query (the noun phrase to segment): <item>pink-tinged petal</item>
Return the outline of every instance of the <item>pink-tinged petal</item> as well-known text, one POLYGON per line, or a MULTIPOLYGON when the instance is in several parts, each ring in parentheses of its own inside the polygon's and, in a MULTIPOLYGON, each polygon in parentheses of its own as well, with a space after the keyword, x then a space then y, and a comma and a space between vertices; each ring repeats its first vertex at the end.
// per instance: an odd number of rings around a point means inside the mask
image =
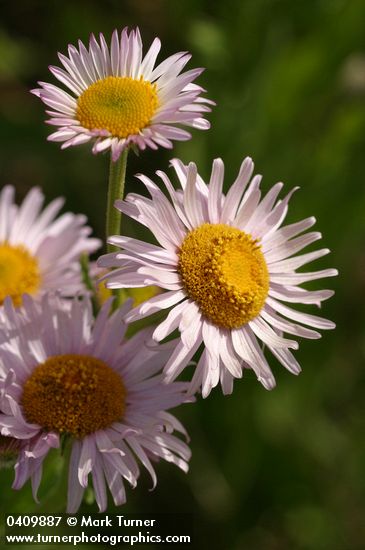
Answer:
POLYGON ((181 334, 181 340, 184 345, 188 348, 192 347, 196 340, 196 335, 200 328, 202 324, 202 316, 197 305, 192 301, 184 308, 179 325, 179 329, 181 334))
POLYGON ((100 40, 100 43, 103 61, 103 63, 105 67, 105 76, 111 75, 111 63, 109 49, 104 37, 102 33, 101 32, 99 36, 100 40))
POLYGON ((153 334, 153 338, 157 341, 161 341, 178 327, 184 310, 188 307, 190 303, 189 300, 186 300, 174 307, 169 313, 166 319, 158 325, 153 334))
POLYGON ((130 68, 129 72, 132 78, 137 79, 139 76, 139 72, 141 64, 142 58, 142 41, 139 29, 137 27, 134 33, 131 33, 135 35, 132 40, 132 46, 130 54, 130 58, 129 62, 130 64, 130 68))
MULTIPOLYGON (((154 138, 155 141, 165 141, 171 140, 184 141, 188 140, 192 137, 190 132, 172 125, 170 124, 153 124, 154 138)), ((165 145, 163 146, 169 147, 169 145, 165 145)))
POLYGON ((167 71, 159 77, 157 84, 158 84, 158 89, 161 90, 167 86, 171 86, 174 83, 177 76, 182 70, 191 58, 192 56, 188 54, 177 59, 173 65, 171 65, 167 71))
POLYGON ((206 350, 206 354, 203 372, 202 373, 202 396, 204 399, 209 396, 212 389, 218 384, 220 371, 219 364, 219 357, 212 355, 207 348, 206 350))
POLYGON ((190 163, 188 167, 183 203, 184 205, 185 213, 192 227, 197 227, 204 222, 204 217, 202 208, 197 191, 196 178, 197 180, 197 169, 195 163, 190 163))
POLYGON ((262 238, 263 245, 263 249, 266 253, 273 248, 275 248, 292 238, 313 226, 316 222, 316 219, 313 217, 309 217, 299 222, 285 226, 268 235, 264 235, 262 238))
POLYGON ((126 145, 126 140, 120 140, 116 138, 113 138, 111 143, 112 159, 113 162, 117 162, 123 150, 125 149, 126 145))
POLYGON ((232 394, 233 390, 233 382, 234 378, 230 372, 223 368, 220 372, 220 382, 222 387, 222 391, 224 395, 228 395, 232 394))
POLYGON ((169 462, 173 463, 179 467, 186 473, 188 470, 187 460, 189 460, 191 455, 189 448, 183 443, 169 434, 162 434, 155 437, 145 438, 143 441, 143 446, 158 457, 160 457, 169 462), (179 456, 174 452, 178 452, 179 456), (173 452, 169 449, 172 448, 173 452))
POLYGON ((299 285, 303 283, 323 278, 337 276, 339 271, 336 269, 326 269, 320 271, 308 273, 275 273, 271 274, 270 279, 273 283, 284 285, 299 285))
POLYGON ((8 237, 8 231, 10 227, 10 223, 12 222, 12 218, 11 214, 13 206, 14 198, 15 191, 13 186, 6 185, 2 190, 0 194, 0 240, 5 241, 8 237))
POLYGON ((71 130, 67 128, 62 128, 62 129, 49 135, 47 139, 50 141, 61 142, 63 142, 72 138, 78 134, 73 130, 71 130))
POLYGON ((185 121, 185 125, 190 126, 196 129, 203 130, 208 130, 211 128, 211 124, 208 120, 201 118, 194 118, 189 122, 185 121))
POLYGON ((84 75, 79 73, 79 71, 72 61, 67 57, 61 53, 59 53, 58 56, 59 59, 66 70, 72 78, 74 80, 79 83, 83 90, 86 90, 89 84, 84 77, 84 75))
POLYGON ((54 433, 47 433, 47 434, 39 436, 34 446, 32 446, 29 451, 25 451, 25 455, 30 458, 34 458, 36 459, 42 457, 47 454, 50 448, 59 448, 59 438, 58 434, 54 433))
POLYGON ((237 177, 227 193, 222 210, 220 222, 223 223, 228 223, 234 219, 244 191, 252 175, 254 168, 254 163, 250 157, 246 157, 242 163, 237 177))
POLYGON ((161 310, 162 309, 166 309, 175 305, 185 299, 185 295, 184 291, 170 291, 156 296, 146 301, 137 307, 128 314, 126 318, 128 322, 133 322, 144 317, 161 310))
POLYGON ((322 335, 316 331, 311 330, 301 326, 301 325, 294 324, 276 314, 272 308, 265 303, 265 307, 261 310, 260 315, 265 320, 274 327, 281 331, 297 336, 306 338, 311 339, 319 339, 322 335))
MULTIPOLYGON (((137 478, 135 474, 128 466, 126 462, 126 457, 121 458, 121 457, 114 453, 106 453, 102 456, 105 463, 109 463, 112 467, 130 483, 133 488, 137 485, 137 478)), ((128 441, 128 436, 125 440, 128 441)))
POLYGON ((69 117, 63 117, 62 119, 62 115, 59 113, 60 116, 47 120, 46 119, 46 123, 50 125, 62 127, 64 129, 68 127, 80 126, 80 122, 76 121, 69 117))
POLYGON ((98 79, 103 79, 107 75, 105 59, 104 58, 101 47, 98 43, 93 33, 92 33, 90 37, 89 46, 89 54, 91 58, 97 74, 96 77, 98 79))
POLYGON ((34 470, 34 472, 31 477, 32 489, 32 494, 35 501, 35 502, 39 503, 38 497, 37 495, 42 476, 42 474, 43 456, 41 459, 37 459, 37 466, 34 470))
POLYGON ((92 152, 95 154, 102 152, 111 147, 112 140, 111 138, 107 138, 105 139, 100 139, 100 141, 96 141, 93 147, 92 152))
POLYGON ((166 59, 155 68, 152 72, 150 76, 150 81, 152 82, 156 80, 163 74, 167 72, 170 68, 174 66, 176 62, 184 56, 189 55, 185 52, 180 52, 175 54, 174 54, 166 59))
POLYGON ((179 420, 175 417, 169 413, 165 412, 159 412, 158 417, 163 419, 165 427, 168 432, 169 433, 173 433, 174 430, 178 431, 184 435, 186 440, 187 441, 191 440, 190 439, 186 430, 179 420))
POLYGON ((195 342, 189 347, 187 347, 181 342, 177 345, 174 351, 169 360, 164 367, 165 383, 169 383, 176 379, 177 377, 188 364, 201 344, 202 342, 202 336, 201 329, 199 326, 199 329, 195 336, 195 342))
POLYGON ((14 438, 27 440, 38 434, 40 427, 35 425, 26 425, 23 419, 18 420, 17 418, 13 417, 7 417, 1 414, 0 418, 1 434, 5 436, 16 437, 14 438))
POLYGON ((61 149, 65 149, 71 146, 78 145, 86 143, 91 140, 92 136, 87 134, 79 134, 74 137, 66 141, 62 144, 61 149))
POLYGON ((274 262, 268 265, 268 267, 270 274, 292 272, 296 269, 301 267, 305 264, 313 261, 328 254, 330 250, 326 248, 298 256, 277 262, 274 262))
MULTIPOLYGON (((148 265, 144 264, 143 266, 138 268, 137 271, 140 274, 146 275, 146 282, 159 285, 163 287, 166 285, 177 285, 177 288, 181 289, 181 282, 180 275, 176 271, 172 271, 165 269, 161 266, 156 267, 151 264, 148 265)), ((165 287, 168 288, 168 286, 165 287)))
POLYGON ((67 513, 76 513, 80 506, 85 489, 80 483, 78 475, 78 469, 80 461, 82 446, 82 442, 78 440, 74 440, 71 453, 69 466, 68 485, 68 494, 67 513))
POLYGON ((114 446, 112 441, 109 436, 109 434, 101 430, 96 432, 95 433, 94 435, 98 450, 102 453, 108 453, 110 452, 115 453, 123 457, 125 454, 122 450, 114 446))
POLYGON ((31 459, 27 458, 22 450, 19 454, 18 459, 14 467, 15 473, 15 478, 11 488, 18 490, 22 488, 31 475, 29 470, 30 464, 31 459))
POLYGON ((167 101, 175 95, 183 90, 186 85, 196 79, 204 70, 204 68, 198 68, 187 71, 176 77, 172 82, 167 85, 161 90, 159 92, 159 96, 161 99, 161 101, 167 101))
POLYGON ((261 196, 260 185, 261 180, 263 176, 257 175, 252 179, 251 183, 244 196, 240 205, 236 216, 234 220, 234 225, 240 229, 244 230, 246 226, 258 205, 261 196))
POLYGON ((161 171, 157 171, 156 173, 162 180, 166 187, 171 199, 176 212, 179 217, 185 226, 190 229, 193 227, 186 215, 183 208, 179 202, 178 197, 175 190, 172 185, 169 179, 165 173, 161 171))
POLYGON ((321 302, 330 298, 335 292, 331 290, 307 291, 298 287, 292 287, 286 286, 286 287, 272 283, 269 292, 269 296, 286 302, 292 303, 315 304, 320 306, 321 302))
POLYGON ((45 88, 43 89, 41 94, 41 98, 45 104, 55 109, 61 113, 64 113, 74 118, 75 112, 77 105, 76 99, 69 94, 53 86, 44 84, 45 88))
POLYGON ((232 342, 236 352, 254 371, 259 381, 263 384, 265 388, 269 390, 275 388, 275 379, 261 349, 258 345, 255 337, 250 330, 248 326, 246 326, 240 329, 236 329, 232 331, 232 342))
POLYGON ((79 40, 78 43, 79 47, 80 59, 85 70, 89 77, 91 81, 91 82, 95 82, 99 77, 98 72, 95 66, 94 62, 84 44, 79 40))
POLYGON ((79 52, 73 45, 69 45, 68 50, 69 58, 78 75, 81 77, 83 82, 88 86, 93 83, 92 78, 84 64, 79 52))
POLYGON ((301 368, 298 362, 294 357, 292 353, 287 349, 279 348, 268 346, 271 352, 287 370, 289 370, 292 374, 297 375, 301 372, 301 368))
MULTIPOLYGON (((175 235, 170 236, 166 231, 166 227, 156 215, 153 206, 153 201, 151 201, 142 197, 129 194, 126 198, 126 203, 132 203, 134 206, 136 214, 134 217, 141 223, 147 226, 161 245, 168 250, 176 253, 176 247, 180 245, 180 242, 177 242, 175 235)), ((123 204, 118 204, 119 208, 124 212, 123 204)))
POLYGON ((151 463, 143 449, 141 445, 139 444, 137 439, 132 437, 128 437, 128 443, 131 448, 147 470, 150 474, 153 484, 151 490, 155 489, 157 482, 157 477, 154 469, 151 463))
POLYGON ((288 203, 291 197, 295 191, 299 189, 298 187, 295 187, 283 200, 278 202, 276 206, 272 211, 265 219, 260 225, 259 223, 252 233, 254 237, 259 238, 263 235, 267 235, 279 228, 283 222, 286 216, 288 208, 288 203))
POLYGON ((64 204, 65 200, 63 196, 52 201, 37 217, 28 233, 28 237, 32 244, 31 250, 36 251, 38 245, 44 237, 44 235, 48 227, 53 221, 56 216, 59 212, 64 204))
POLYGON ((99 508, 99 512, 104 512, 107 507, 107 498, 106 487, 101 457, 97 453, 95 456, 95 463, 92 470, 92 478, 95 497, 97 503, 99 508))
POLYGON ((210 322, 204 319, 202 326, 202 334, 204 342, 209 354, 214 360, 215 365, 218 369, 219 365, 220 347, 220 329, 210 322))
POLYGON ((332 321, 313 315, 300 312, 286 306, 280 302, 272 298, 268 297, 266 301, 272 308, 286 317, 312 327, 321 329, 326 330, 334 329, 336 325, 332 321))
POLYGON ((159 39, 155 38, 151 45, 142 62, 138 76, 139 78, 142 74, 146 80, 150 80, 153 69, 159 52, 161 48, 161 43, 159 39))
MULTIPOLYGON (((138 288, 156 284, 155 282, 151 282, 147 279, 145 275, 135 273, 135 268, 128 271, 122 269, 113 271, 106 282, 106 287, 110 289, 129 288, 138 288)), ((166 286, 158 285, 162 288, 166 288, 166 286)), ((100 265, 106 265, 105 263, 100 265)))
POLYGON ((64 70, 57 67, 54 67, 50 66, 49 69, 52 73, 57 79, 68 87, 75 95, 80 96, 83 91, 82 87, 65 71, 64 70))
POLYGON ((229 371, 232 376, 236 378, 241 378, 243 374, 242 367, 243 369, 242 361, 239 360, 233 347, 231 335, 229 329, 222 329, 220 332, 220 347, 219 351, 221 359, 225 368, 229 371))
POLYGON ((224 164, 222 159, 218 158, 213 161, 213 165, 212 170, 209 186, 208 207, 209 219, 211 223, 219 223, 221 217, 222 195, 224 175, 224 164))
POLYGON ((120 42, 119 53, 120 57, 119 62, 119 73, 127 76, 131 76, 130 71, 130 65, 129 61, 131 48, 132 48, 131 43, 131 38, 133 37, 128 35, 128 29, 125 27, 121 33, 120 42))
POLYGON ((108 463, 104 461, 104 464, 103 464, 105 476, 111 493, 113 497, 114 503, 116 506, 120 506, 126 502, 126 495, 124 486, 123 481, 119 473, 108 463))
POLYGON ((165 228, 174 239, 174 244, 179 245, 184 237, 185 231, 183 226, 171 205, 165 196, 157 186, 148 178, 138 173, 137 176, 145 185, 150 193, 155 205, 160 222, 165 226, 165 228))
POLYGON ((113 300, 112 298, 109 298, 102 306, 95 321, 91 335, 92 341, 94 343, 98 343, 101 338, 104 331, 108 323, 107 322, 113 300))
MULTIPOLYGON (((171 273, 176 275, 177 268, 176 262, 175 265, 164 263, 156 263, 156 261, 147 259, 141 255, 138 255, 133 253, 129 253, 119 252, 115 256, 105 255, 103 262, 105 266, 109 263, 109 266, 123 266, 126 268, 133 266, 140 266, 148 268, 153 271, 153 270, 157 270, 162 273, 171 273)), ((140 270, 138 267, 138 273, 140 270)))
POLYGON ((171 266, 176 266, 178 262, 178 255, 173 251, 164 249, 158 246, 138 240, 133 238, 121 236, 113 236, 108 239, 109 243, 134 253, 141 257, 171 266))
POLYGON ((246 226, 246 231, 247 231, 258 237, 262 235, 262 234, 266 234, 269 229, 271 229, 271 225, 267 221, 270 217, 273 206, 276 200, 278 195, 283 187, 284 183, 278 182, 280 183, 275 184, 259 204, 254 214, 246 226))
POLYGON ((304 248, 308 246, 314 242, 322 238, 321 233, 317 232, 311 232, 303 235, 290 240, 275 248, 271 248, 268 252, 264 243, 262 247, 265 257, 268 264, 282 260, 287 258, 298 252, 304 248))
POLYGON ((279 348, 285 348, 298 349, 299 347, 297 342, 293 340, 289 340, 282 337, 277 334, 263 319, 259 316, 249 322, 249 326, 257 337, 268 346, 279 348))
POLYGON ((23 242, 27 232, 29 231, 37 218, 44 202, 44 196, 38 187, 33 187, 25 198, 17 213, 16 219, 14 220, 7 240, 11 243, 17 244, 23 242))
POLYGON ((208 359, 207 349, 204 349, 199 360, 194 372, 193 376, 187 391, 188 396, 193 396, 198 392, 202 385, 203 380, 203 376, 206 366, 208 359))
POLYGON ((86 488, 88 483, 88 475, 92 470, 94 466, 95 462, 96 451, 94 438, 92 436, 88 436, 82 441, 82 445, 79 462, 78 469, 78 480, 82 487, 86 488))

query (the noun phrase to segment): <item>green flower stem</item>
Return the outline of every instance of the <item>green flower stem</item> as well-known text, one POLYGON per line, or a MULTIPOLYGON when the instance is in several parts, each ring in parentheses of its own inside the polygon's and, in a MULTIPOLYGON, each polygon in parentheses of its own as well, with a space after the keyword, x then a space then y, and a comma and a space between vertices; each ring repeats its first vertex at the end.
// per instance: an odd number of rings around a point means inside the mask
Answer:
POLYGON ((95 283, 90 276, 89 263, 89 256, 85 253, 81 255, 80 261, 82 278, 85 287, 91 292, 91 299, 94 316, 96 316, 99 310, 99 306, 96 288, 95 283))
MULTIPOLYGON (((123 199, 128 151, 128 147, 122 153, 117 161, 114 163, 111 157, 110 166, 107 203, 106 226, 106 239, 111 236, 120 234, 121 224, 121 213, 113 206, 116 199, 123 199)), ((113 245, 107 244, 107 253, 113 252, 118 249, 113 245)))
MULTIPOLYGON (((106 239, 113 235, 120 235, 121 231, 121 212, 114 207, 115 200, 119 199, 123 199, 128 152, 128 147, 122 153, 117 161, 114 163, 111 156, 110 165, 107 202, 106 225, 106 239)), ((126 298, 126 295, 123 289, 118 290, 113 290, 114 300, 113 309, 118 308, 126 298)), ((111 244, 107 244, 107 252, 111 253, 119 249, 111 244)))

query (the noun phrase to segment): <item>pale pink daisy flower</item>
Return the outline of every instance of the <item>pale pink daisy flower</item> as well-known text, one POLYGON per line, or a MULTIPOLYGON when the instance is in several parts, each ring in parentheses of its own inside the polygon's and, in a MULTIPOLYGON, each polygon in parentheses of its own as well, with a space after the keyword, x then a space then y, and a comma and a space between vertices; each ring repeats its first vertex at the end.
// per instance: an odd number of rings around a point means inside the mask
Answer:
POLYGON ((44 196, 39 188, 35 187, 30 190, 20 206, 16 205, 14 201, 15 189, 11 186, 5 186, 0 193, 0 306, 4 301, 6 296, 10 296, 16 306, 21 305, 23 293, 28 293, 37 298, 46 292, 60 289, 64 297, 72 296, 85 290, 82 280, 79 260, 83 253, 89 254, 101 247, 101 240, 90 237, 91 228, 85 225, 87 220, 84 215, 78 215, 68 212, 56 217, 65 202, 63 198, 54 199, 43 211, 44 196))
POLYGON ((152 461, 162 459, 175 464, 186 473, 190 456, 189 447, 172 433, 176 430, 186 435, 184 428, 176 418, 165 411, 191 399, 186 397, 186 384, 180 382, 167 386, 162 383, 160 371, 171 352, 171 344, 157 346, 151 341, 151 329, 143 330, 129 340, 123 339, 127 326, 122 319, 129 307, 127 303, 109 317, 111 301, 106 302, 94 320, 89 298, 74 299, 71 308, 65 310, 62 302, 45 294, 40 305, 25 294, 22 308, 15 310, 9 298, 4 303, 6 322, 0 330, 0 435, 22 441, 15 467, 14 489, 20 489, 30 477, 35 500, 42 475, 42 464, 50 449, 60 447, 60 437, 67 435, 67 444, 72 446, 69 467, 68 496, 67 512, 74 513, 79 508, 90 474, 99 510, 104 511, 107 506, 107 486, 109 488, 115 504, 120 505, 126 501, 124 479, 135 488, 141 465, 147 469, 155 487, 157 480, 152 461))
POLYGON ((124 201, 116 201, 115 205, 122 212, 149 228, 161 246, 153 245, 125 236, 112 236, 109 242, 125 251, 102 256, 98 263, 104 267, 119 267, 106 276, 108 288, 138 287, 156 285, 168 291, 148 300, 127 314, 128 321, 134 321, 164 309, 172 308, 165 319, 154 331, 154 339, 160 341, 178 328, 181 334, 181 339, 164 369, 167 383, 173 381, 191 360, 203 343, 204 347, 189 389, 193 393, 201 387, 204 398, 220 381, 225 395, 232 391, 234 378, 241 378, 243 368, 251 368, 267 390, 275 387, 275 380, 260 344, 264 344, 289 371, 297 375, 301 368, 289 349, 298 349, 296 340, 283 337, 282 333, 314 339, 321 336, 314 328, 325 329, 335 328, 333 322, 293 309, 284 303, 319 304, 334 293, 330 290, 309 291, 300 287, 302 283, 336 275, 335 269, 306 273, 296 272, 298 268, 328 253, 328 248, 295 256, 301 250, 322 237, 318 232, 303 233, 316 222, 312 217, 282 228, 292 191, 283 200, 276 200, 283 184, 277 182, 261 201, 260 176, 252 177, 253 161, 247 157, 242 164, 238 176, 226 195, 222 193, 224 165, 221 159, 214 160, 210 181, 208 186, 198 174, 195 164, 184 165, 176 158, 172 162, 183 191, 175 191, 166 173, 157 172, 171 197, 172 204, 157 186, 145 176, 138 175, 153 199, 130 193, 124 201))
POLYGON ((51 66, 50 71, 69 91, 64 90, 52 84, 39 82, 40 88, 31 91, 52 109, 46 111, 51 118, 46 122, 59 128, 47 138, 52 141, 61 142, 63 148, 93 141, 93 154, 110 149, 115 162, 124 149, 131 145, 143 150, 147 147, 155 149, 159 146, 172 148, 172 140, 188 140, 192 135, 178 126, 183 125, 205 130, 211 126, 204 116, 214 102, 201 97, 204 89, 192 82, 205 70, 201 68, 181 72, 192 56, 185 52, 176 53, 155 66, 161 43, 157 37, 143 58, 141 36, 138 28, 129 32, 125 27, 120 35, 114 30, 109 48, 102 33, 98 41, 91 35, 88 50, 80 40, 77 48, 69 44, 68 55, 58 54, 64 69, 51 66))

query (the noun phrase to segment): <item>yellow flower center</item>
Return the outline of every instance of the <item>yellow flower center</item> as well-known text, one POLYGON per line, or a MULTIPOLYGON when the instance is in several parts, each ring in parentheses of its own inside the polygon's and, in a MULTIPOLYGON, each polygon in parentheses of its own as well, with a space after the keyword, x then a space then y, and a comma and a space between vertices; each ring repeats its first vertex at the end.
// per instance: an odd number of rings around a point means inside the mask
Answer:
POLYGON ((264 305, 269 289, 269 276, 267 266, 258 241, 239 229, 222 224, 212 224, 206 223, 188 233, 180 248, 178 270, 187 293, 190 298, 196 301, 204 315, 210 319, 214 324, 227 328, 238 328, 256 317, 264 305))
POLYGON ((5 242, 0 245, 0 304, 2 304, 7 296, 11 297, 14 305, 19 307, 22 303, 22 293, 35 294, 40 286, 40 273, 37 259, 35 258, 21 245, 12 246, 5 242))
POLYGON ((126 392, 122 379, 115 371, 101 360, 90 356, 69 354, 50 357, 43 363, 36 367, 24 385, 21 402, 25 416, 28 422, 38 424, 46 430, 69 434, 77 438, 82 438, 98 430, 104 429, 122 418, 125 410, 126 392))
POLYGON ((130 77, 122 77, 110 76, 92 84, 81 94, 77 101, 77 109, 76 116, 82 126, 90 130, 108 130, 114 137, 124 138, 138 133, 149 124, 158 107, 159 103, 155 85, 141 78, 137 80, 130 77))

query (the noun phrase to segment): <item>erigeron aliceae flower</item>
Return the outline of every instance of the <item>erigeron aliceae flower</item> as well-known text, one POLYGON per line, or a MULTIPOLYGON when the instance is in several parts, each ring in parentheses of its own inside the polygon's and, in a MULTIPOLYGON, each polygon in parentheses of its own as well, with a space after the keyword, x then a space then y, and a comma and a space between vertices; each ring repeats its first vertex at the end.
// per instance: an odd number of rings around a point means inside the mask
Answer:
POLYGON ((113 161, 117 160, 126 147, 133 145, 140 149, 163 147, 172 148, 172 140, 188 140, 192 135, 178 126, 182 125, 207 130, 211 125, 203 117, 213 102, 201 97, 204 90, 193 82, 204 69, 194 69, 181 73, 191 56, 185 52, 175 53, 155 67, 161 44, 157 37, 146 54, 142 57, 142 41, 138 28, 129 32, 126 27, 119 35, 115 30, 112 36, 110 50, 102 33, 98 42, 92 34, 88 50, 80 40, 77 48, 71 45, 67 48, 69 56, 58 54, 64 68, 50 67, 52 73, 71 93, 67 92, 52 84, 39 82, 40 88, 31 91, 52 109, 47 111, 49 124, 60 127, 47 138, 52 141, 62 142, 62 148, 81 144, 93 140, 93 154, 111 148, 113 161))
POLYGON ((84 290, 79 261, 83 253, 89 254, 101 247, 101 241, 90 237, 91 228, 85 225, 87 217, 68 212, 56 217, 63 205, 65 199, 59 198, 54 200, 42 210, 44 199, 42 192, 36 187, 31 189, 19 207, 14 202, 14 187, 5 185, 0 194, 0 306, 4 301, 6 296, 10 296, 16 306, 21 305, 23 292, 38 298, 45 292, 60 289, 63 296, 72 296, 84 290))
POLYGON ((285 303, 319 304, 334 293, 330 290, 307 290, 298 285, 308 281, 337 275, 335 268, 306 273, 297 272, 298 268, 328 253, 328 248, 296 256, 300 250, 322 237, 318 232, 303 233, 315 223, 314 217, 283 227, 292 191, 283 200, 276 200, 283 184, 278 182, 261 200, 260 175, 252 178, 253 162, 246 157, 235 181, 225 196, 222 191, 224 170, 223 160, 215 159, 208 186, 199 175, 195 165, 184 166, 179 160, 173 160, 172 164, 180 181, 182 191, 175 191, 166 173, 157 172, 171 197, 172 204, 154 182, 142 175, 138 176, 151 195, 151 199, 135 194, 129 194, 124 201, 116 201, 116 207, 122 212, 149 228, 161 246, 154 245, 124 236, 112 236, 108 242, 125 250, 100 257, 99 264, 104 267, 119 267, 107 276, 107 286, 111 288, 156 285, 167 291, 143 303, 128 314, 127 321, 134 321, 161 310, 171 308, 166 318, 154 331, 154 339, 160 341, 178 328, 182 337, 164 369, 167 383, 175 380, 203 343, 204 347, 189 388, 193 394, 200 386, 204 397, 221 381, 224 394, 232 392, 233 378, 241 378, 243 368, 252 368, 266 389, 275 387, 275 380, 260 344, 264 344, 289 371, 298 375, 300 367, 290 350, 299 348, 296 340, 284 337, 282 333, 309 338, 319 338, 320 334, 312 328, 327 329, 335 328, 333 323, 319 317, 298 311, 285 303))
POLYGON ((7 322, 0 330, 0 434, 20 440, 22 444, 16 464, 13 488, 20 489, 30 477, 35 500, 42 475, 42 464, 50 449, 60 447, 60 436, 68 434, 72 446, 69 468, 67 512, 76 512, 80 505, 90 474, 98 506, 101 512, 107 508, 107 486, 109 488, 115 504, 120 505, 126 501, 124 479, 135 487, 140 471, 140 463, 149 471, 155 487, 157 479, 151 460, 163 459, 173 463, 186 472, 190 455, 189 447, 173 434, 174 430, 186 434, 185 430, 176 418, 165 411, 188 400, 185 393, 186 383, 163 384, 159 373, 171 352, 171 344, 151 347, 151 330, 146 328, 128 340, 123 339, 127 325, 121 321, 129 307, 127 303, 109 317, 111 300, 104 305, 94 321, 88 297, 80 301, 75 298, 70 309, 65 310, 63 303, 45 296, 39 305, 26 295, 23 307, 15 311, 10 301, 6 300, 4 307, 7 322))

